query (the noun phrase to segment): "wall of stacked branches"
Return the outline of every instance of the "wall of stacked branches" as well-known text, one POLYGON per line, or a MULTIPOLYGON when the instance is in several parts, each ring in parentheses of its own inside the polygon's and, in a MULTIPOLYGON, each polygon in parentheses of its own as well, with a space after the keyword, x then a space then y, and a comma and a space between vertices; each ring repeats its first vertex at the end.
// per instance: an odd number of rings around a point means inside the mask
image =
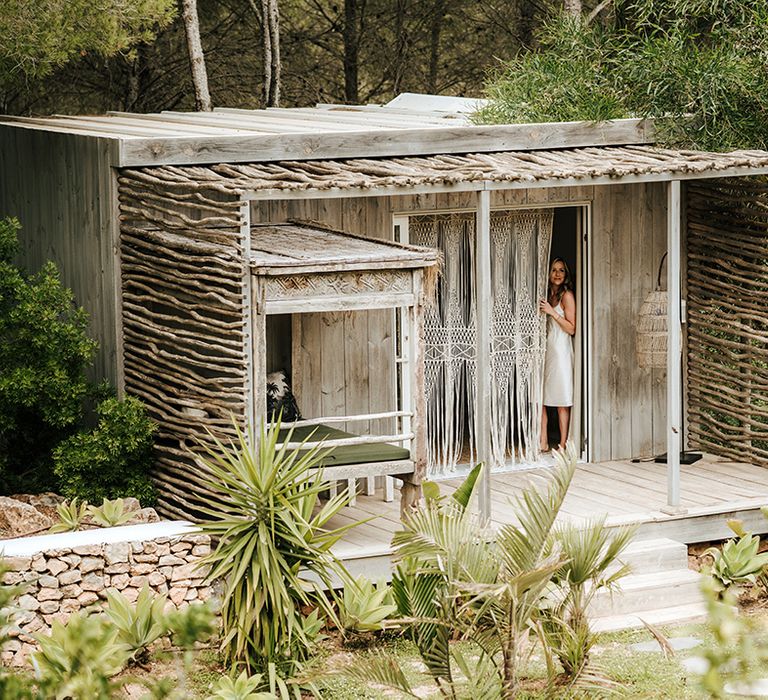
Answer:
POLYGON ((688 186, 687 213, 688 384, 689 440, 695 447, 738 460, 768 466, 768 280, 768 181, 764 177, 706 181, 688 186))
POLYGON ((226 440, 234 434, 233 416, 242 424, 247 413, 250 373, 247 247, 238 200, 215 188, 180 177, 177 181, 156 178, 151 169, 121 171, 118 179, 121 220, 120 252, 124 378, 126 393, 140 397, 158 425, 155 478, 159 488, 159 509, 169 517, 194 518, 209 493, 199 458, 212 442, 210 435, 226 440))

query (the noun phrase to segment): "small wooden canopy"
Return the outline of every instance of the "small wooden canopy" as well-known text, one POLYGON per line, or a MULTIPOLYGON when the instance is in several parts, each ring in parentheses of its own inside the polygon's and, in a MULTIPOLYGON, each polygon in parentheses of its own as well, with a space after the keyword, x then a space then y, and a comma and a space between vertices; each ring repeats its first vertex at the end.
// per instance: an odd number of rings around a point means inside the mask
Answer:
POLYGON ((251 271, 256 277, 260 287, 258 308, 265 314, 410 307, 421 303, 422 285, 413 275, 437 264, 439 254, 432 249, 367 238, 323 227, 315 223, 292 222, 285 224, 269 224, 252 227, 250 261, 251 271))
MULTIPOLYGON (((402 330, 398 354, 402 377, 402 392, 396 400, 401 404, 396 410, 375 414, 317 417, 292 423, 293 428, 321 427, 325 431, 330 430, 326 424, 344 424, 388 418, 401 420, 402 432, 385 435, 354 435, 343 433, 323 433, 325 439, 317 444, 327 448, 378 446, 378 459, 369 456, 361 463, 359 459, 326 469, 326 477, 353 480, 360 476, 395 475, 403 480, 402 503, 405 507, 416 498, 419 483, 426 473, 426 450, 424 392, 423 330, 424 274, 427 269, 433 281, 439 254, 433 249, 370 239, 305 222, 291 222, 283 224, 264 224, 251 227, 249 256, 254 298, 252 308, 254 355, 257 359, 255 369, 255 405, 256 425, 265 420, 267 375, 266 358, 267 336, 266 316, 270 314, 303 314, 311 312, 354 311, 389 308, 401 309, 402 330), (392 446, 386 443, 403 444, 409 451, 392 458, 392 446)), ((314 443, 288 443, 297 449, 314 443)), ((294 334, 301 333, 301 323, 294 323, 294 334)), ((302 344, 294 337, 294 351, 302 344)), ((354 492, 354 483, 350 481, 350 493, 354 492)))
POLYGON ((257 225, 252 228, 251 257, 251 269, 258 275, 290 275, 300 273, 350 271, 393 268, 404 269, 427 267, 437 263, 438 253, 432 249, 367 238, 327 228, 320 225, 307 222, 291 222, 287 224, 269 224, 257 225))

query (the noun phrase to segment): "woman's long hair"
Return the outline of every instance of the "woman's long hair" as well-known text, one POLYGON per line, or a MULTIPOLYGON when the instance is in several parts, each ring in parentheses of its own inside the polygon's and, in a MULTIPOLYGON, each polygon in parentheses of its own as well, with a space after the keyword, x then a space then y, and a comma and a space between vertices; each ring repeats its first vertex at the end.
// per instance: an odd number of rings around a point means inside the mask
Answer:
MULTIPOLYGON (((552 268, 555 263, 560 262, 563 264, 565 271, 565 275, 563 283, 559 287, 556 297, 557 302, 560 303, 565 292, 568 291, 573 291, 573 282, 570 269, 566 261, 561 257, 556 257, 551 260, 549 267, 548 278, 551 273, 552 268)), ((549 296, 551 296, 552 286, 548 279, 549 296)))

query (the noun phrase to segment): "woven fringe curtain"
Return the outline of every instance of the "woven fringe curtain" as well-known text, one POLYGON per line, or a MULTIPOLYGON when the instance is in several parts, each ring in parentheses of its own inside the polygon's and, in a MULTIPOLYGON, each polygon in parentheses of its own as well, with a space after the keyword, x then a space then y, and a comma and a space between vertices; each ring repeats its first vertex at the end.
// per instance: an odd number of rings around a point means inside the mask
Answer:
MULTIPOLYGON (((546 295, 546 285, 553 216, 552 210, 493 212, 491 217, 492 293, 491 305, 492 437, 491 441, 493 465, 532 463, 538 459, 544 350, 546 337, 545 319, 538 311, 538 300, 546 295)), ((428 310, 425 320, 425 386, 427 396, 430 472, 435 473, 452 469, 460 462, 474 462, 476 458, 476 351, 475 218, 473 214, 412 217, 409 224, 409 238, 412 243, 436 248, 443 253, 444 266, 438 289, 438 303, 428 310)))

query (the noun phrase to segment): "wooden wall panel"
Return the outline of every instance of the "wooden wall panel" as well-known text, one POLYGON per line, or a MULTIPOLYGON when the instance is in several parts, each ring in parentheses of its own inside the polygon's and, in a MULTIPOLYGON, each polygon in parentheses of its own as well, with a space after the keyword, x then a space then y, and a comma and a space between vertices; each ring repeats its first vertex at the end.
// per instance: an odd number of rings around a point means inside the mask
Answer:
POLYGON ((20 263, 30 271, 36 271, 49 259, 57 264, 63 284, 72 289, 77 303, 85 308, 89 315, 89 333, 100 343, 91 375, 93 379, 107 378, 114 384, 119 383, 118 359, 120 355, 117 328, 117 202, 111 165, 114 141, 89 137, 4 126, 0 126, 0 217, 16 216, 22 224, 20 263))
MULTIPOLYGON (((666 247, 666 200, 664 183, 498 191, 492 192, 492 207, 560 204, 592 201, 592 364, 593 423, 590 437, 594 460, 608 460, 650 456, 664 451, 666 430, 665 371, 638 368, 635 356, 635 321, 645 295, 654 288, 659 261, 666 247)), ((367 326, 339 315, 324 315, 322 324, 308 318, 302 332, 302 346, 317 357, 304 359, 293 381, 302 383, 302 409, 309 414, 326 406, 335 410, 364 408, 366 391, 370 411, 391 409, 395 390, 395 369, 391 362, 394 344, 394 328, 390 312, 369 312, 367 326), (331 385, 340 382, 346 385, 342 404, 331 385), (338 342, 348 338, 348 355, 340 356, 338 342), (367 344, 367 368, 360 365, 363 344, 367 344), (327 362, 328 353, 333 353, 337 367, 327 362), (315 368, 319 355, 327 358, 325 363, 315 368), (319 392, 323 398, 320 404, 310 397, 319 392), (334 374, 332 380, 324 375, 323 367, 334 374), (368 371, 367 385, 362 376, 368 371)), ((390 235, 391 215, 399 213, 473 209, 477 194, 469 193, 430 195, 404 195, 376 198, 253 203, 253 220, 312 219, 365 235, 390 235)))
POLYGON ((593 285, 592 360, 593 424, 591 434, 593 460, 600 461, 651 456, 665 450, 666 412, 665 374, 663 370, 649 370, 638 367, 635 354, 635 324, 643 298, 655 287, 658 264, 666 248, 666 212, 665 185, 661 183, 595 187, 592 217, 592 277, 593 285))

